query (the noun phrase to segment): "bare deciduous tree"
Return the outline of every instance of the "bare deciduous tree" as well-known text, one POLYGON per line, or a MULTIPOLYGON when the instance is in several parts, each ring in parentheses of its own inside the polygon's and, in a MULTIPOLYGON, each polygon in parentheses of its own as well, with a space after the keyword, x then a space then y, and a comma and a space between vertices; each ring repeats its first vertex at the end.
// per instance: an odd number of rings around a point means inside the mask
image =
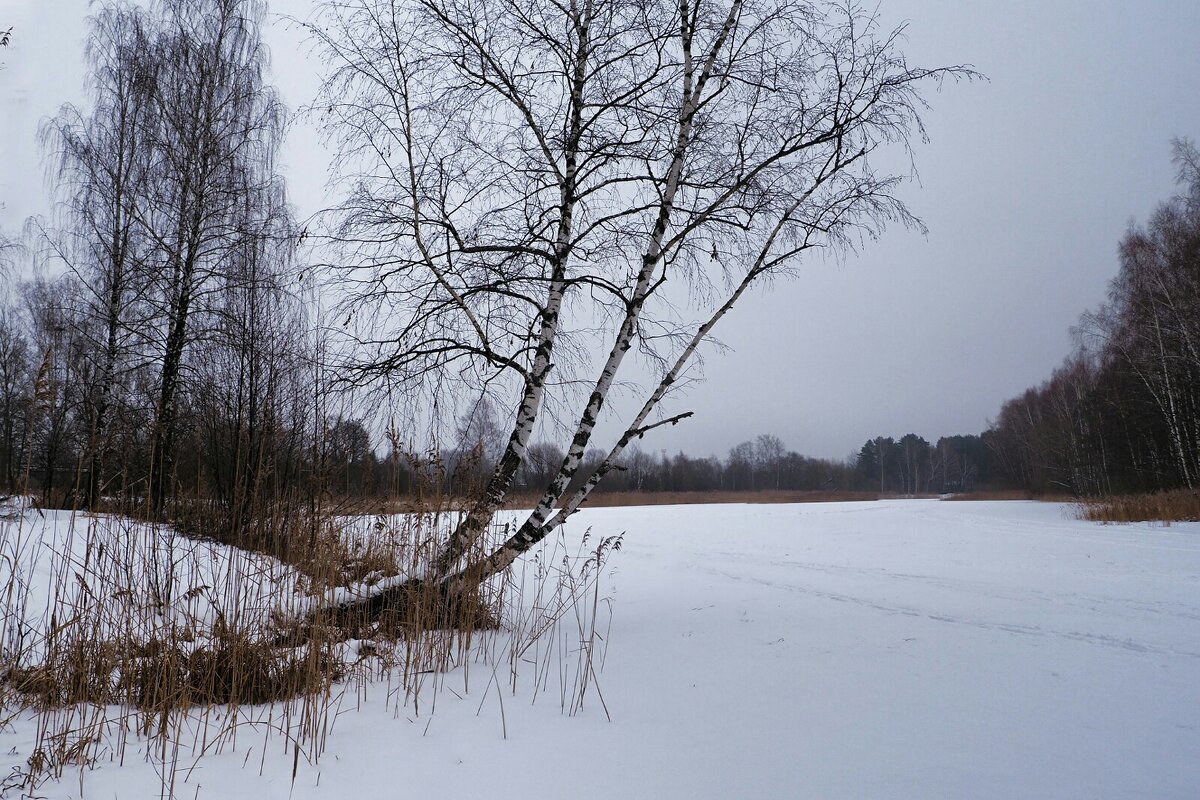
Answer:
POLYGON ((6 308, 0 308, 0 478, 7 493, 17 492, 27 437, 25 426, 29 416, 29 388, 32 384, 30 356, 28 342, 12 312, 6 308))
POLYGON ((330 234, 339 245, 333 271, 346 297, 346 327, 356 339, 356 375, 413 388, 453 380, 511 390, 514 404, 511 433, 484 491, 452 533, 429 575, 451 589, 471 585, 501 570, 575 512, 633 442, 657 427, 690 415, 658 411, 664 399, 695 375, 694 363, 717 324, 752 286, 793 269, 807 251, 849 246, 890 222, 920 226, 894 193, 905 175, 876 167, 878 150, 922 135, 920 87, 973 73, 966 67, 914 68, 900 50, 904 29, 888 31, 857 4, 733 1, 524 0, 356 0, 331 4, 311 29, 333 67, 317 109, 342 155, 338 164, 349 191, 330 234), (564 458, 528 519, 493 552, 478 551, 481 538, 510 488, 550 396, 560 409, 577 400, 564 458), (655 376, 600 460, 579 471, 631 350, 655 376))
POLYGON ((150 119, 153 113, 150 91, 157 78, 158 67, 151 55, 151 38, 142 12, 121 6, 105 6, 93 18, 87 51, 92 105, 87 115, 68 105, 42 129, 42 139, 56 158, 56 186, 65 216, 62 227, 51 237, 61 258, 79 279, 87 294, 75 317, 84 336, 91 338, 92 383, 87 394, 86 501, 93 505, 99 496, 112 443, 110 419, 114 406, 125 399, 120 386, 137 362, 146 322, 143 313, 149 281, 147 271, 148 241, 141 226, 150 179, 150 119))
MULTIPOLYGON (((109 1, 94 15, 88 53, 92 103, 86 113, 68 106, 43 129, 43 139, 54 151, 63 220, 50 239, 89 295, 68 319, 88 343, 91 363, 82 414, 88 430, 86 498, 98 498, 114 433, 109 422, 135 369, 152 373, 141 375, 143 416, 149 416, 148 494, 152 512, 161 516, 174 479, 181 410, 191 377, 214 377, 224 366, 232 370, 215 384, 235 391, 239 403, 228 417, 248 426, 212 440, 250 447, 232 462, 244 467, 263 460, 262 413, 275 396, 268 384, 289 367, 270 344, 272 337, 299 341, 279 288, 294 249, 295 235, 275 161, 285 115, 275 94, 263 81, 266 57, 258 29, 264 9, 260 0, 158 0, 145 9, 109 1), (203 365, 192 362, 199 345, 207 346, 203 365)), ((218 476, 228 498, 243 495, 255 479, 253 470, 218 476)), ((200 393, 214 401, 218 392, 200 393)))
POLYGON ((185 354, 198 335, 193 314, 219 286, 228 264, 239 257, 246 240, 271 223, 261 222, 280 208, 274 158, 282 132, 283 114, 278 98, 263 82, 265 51, 258 31, 263 6, 256 0, 162 0, 160 12, 167 20, 153 45, 157 68, 151 94, 155 112, 151 134, 155 156, 144 226, 153 243, 161 328, 157 345, 161 352, 152 449, 150 493, 154 510, 160 514, 172 480, 180 381, 185 374, 185 354))

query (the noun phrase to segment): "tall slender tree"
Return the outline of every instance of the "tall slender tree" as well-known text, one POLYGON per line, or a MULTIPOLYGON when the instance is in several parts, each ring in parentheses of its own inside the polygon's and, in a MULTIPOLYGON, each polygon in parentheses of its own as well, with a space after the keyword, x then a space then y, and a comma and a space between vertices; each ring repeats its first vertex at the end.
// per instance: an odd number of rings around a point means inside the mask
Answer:
POLYGON ((153 159, 150 138, 155 111, 152 93, 162 67, 153 56, 152 39, 145 12, 130 6, 103 6, 93 18, 88 48, 91 107, 86 115, 74 106, 66 106, 42 131, 42 137, 56 158, 55 184, 65 216, 55 238, 59 254, 87 291, 73 322, 89 340, 90 382, 86 395, 86 501, 94 503, 99 499, 114 438, 110 423, 115 406, 129 402, 127 380, 144 349, 145 307, 150 277, 148 273, 149 240, 143 227, 153 159))
POLYGON ((197 321, 225 268, 261 226, 260 215, 280 207, 273 199, 280 189, 274 163, 283 127, 283 111, 277 96, 263 81, 266 56, 259 29, 264 6, 257 0, 161 0, 160 11, 166 23, 151 47, 159 69, 152 92, 155 115, 151 136, 155 155, 145 226, 154 244, 153 260, 159 277, 155 291, 159 363, 151 458, 150 493, 153 510, 161 514, 172 483, 181 383, 187 372, 186 358, 193 342, 204 333, 204 324, 197 321))

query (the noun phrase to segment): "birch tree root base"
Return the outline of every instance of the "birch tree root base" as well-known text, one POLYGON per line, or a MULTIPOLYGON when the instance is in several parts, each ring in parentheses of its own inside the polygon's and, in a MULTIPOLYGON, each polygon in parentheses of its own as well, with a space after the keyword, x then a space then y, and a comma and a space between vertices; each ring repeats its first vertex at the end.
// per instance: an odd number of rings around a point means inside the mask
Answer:
POLYGON ((306 630, 319 626, 336 633, 343 639, 359 639, 381 637, 402 638, 433 630, 449 630, 464 631, 493 630, 499 627, 498 612, 480 597, 478 592, 452 592, 443 585, 414 580, 381 591, 368 597, 317 609, 309 613, 304 626, 306 630))

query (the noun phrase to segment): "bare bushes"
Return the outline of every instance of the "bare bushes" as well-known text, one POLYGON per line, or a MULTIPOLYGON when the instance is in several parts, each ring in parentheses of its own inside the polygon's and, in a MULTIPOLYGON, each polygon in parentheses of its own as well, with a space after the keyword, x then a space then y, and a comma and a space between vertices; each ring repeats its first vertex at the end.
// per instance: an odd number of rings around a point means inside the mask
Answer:
POLYGON ((1079 515, 1082 519, 1094 521, 1125 523, 1145 521, 1161 521, 1167 524, 1177 521, 1200 521, 1200 489, 1178 489, 1155 493, 1112 496, 1086 500, 1080 504, 1079 515))

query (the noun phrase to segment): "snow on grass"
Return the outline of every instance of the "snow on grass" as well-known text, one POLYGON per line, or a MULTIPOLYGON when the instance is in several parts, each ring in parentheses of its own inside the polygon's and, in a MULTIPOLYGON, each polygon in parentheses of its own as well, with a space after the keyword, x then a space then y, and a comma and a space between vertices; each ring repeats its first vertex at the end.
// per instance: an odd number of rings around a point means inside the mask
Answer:
MULTIPOLYGON (((168 628, 189 629, 194 636, 211 629, 218 619, 230 628, 263 629, 269 624, 272 614, 300 608, 307 601, 292 590, 300 585, 298 572, 272 558, 214 543, 187 538, 166 527, 111 516, 31 509, 0 520, 0 586, 13 593, 4 606, 16 612, 3 620, 3 652, 36 660, 52 616, 68 605, 80 622, 105 628, 98 638, 112 638, 139 632, 150 637, 168 628)), ((59 633, 73 622, 69 619, 55 619, 59 633)))
MULTIPOLYGON (((880 501, 875 503, 647 507, 586 510, 571 521, 569 538, 629 533, 599 591, 614 598, 606 661, 598 679, 612 722, 592 694, 576 716, 565 715, 555 693, 570 690, 557 671, 526 663, 514 678, 504 665, 469 664, 444 677, 433 707, 389 703, 387 681, 348 689, 333 701, 340 711, 317 764, 284 756, 282 742, 248 735, 238 749, 190 759, 175 788, 177 797, 596 797, 1192 798, 1200 795, 1200 524, 1106 526, 1075 520, 1070 506, 1013 502, 880 501), (532 703, 534 680, 544 689, 532 703)), ((43 797, 149 797, 160 795, 154 764, 128 757, 123 767, 101 758, 94 768, 41 787, 43 797)), ((0 777, 26 760, 34 732, 19 718, 0 733, 0 777)))

